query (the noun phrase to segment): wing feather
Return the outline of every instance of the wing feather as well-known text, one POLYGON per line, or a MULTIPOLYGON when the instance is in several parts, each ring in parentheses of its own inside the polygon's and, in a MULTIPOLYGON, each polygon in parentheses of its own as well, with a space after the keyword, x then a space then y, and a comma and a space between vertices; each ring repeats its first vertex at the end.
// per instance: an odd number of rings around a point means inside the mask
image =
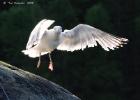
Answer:
POLYGON ((36 45, 43 35, 43 34, 45 31, 46 30, 56 21, 52 20, 50 20, 44 19, 40 21, 35 27, 31 33, 29 37, 29 39, 27 43, 26 48, 27 49, 31 48, 33 45, 36 45))
POLYGON ((65 31, 60 34, 60 44, 57 48, 58 50, 62 50, 71 51, 82 49, 82 50, 86 48, 87 47, 92 47, 97 46, 97 42, 99 43, 104 50, 109 51, 110 49, 114 50, 116 48, 120 47, 128 41, 128 39, 119 37, 117 37, 108 33, 102 31, 98 29, 88 25, 84 24, 80 24, 78 25, 72 29, 70 30, 65 31))

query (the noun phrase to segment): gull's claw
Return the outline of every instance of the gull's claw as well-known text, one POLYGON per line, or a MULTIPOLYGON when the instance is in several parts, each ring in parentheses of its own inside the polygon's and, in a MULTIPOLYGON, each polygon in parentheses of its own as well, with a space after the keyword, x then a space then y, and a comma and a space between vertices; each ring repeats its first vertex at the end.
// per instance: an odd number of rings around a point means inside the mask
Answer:
POLYGON ((48 68, 49 69, 52 71, 53 71, 53 64, 54 63, 50 62, 48 68))

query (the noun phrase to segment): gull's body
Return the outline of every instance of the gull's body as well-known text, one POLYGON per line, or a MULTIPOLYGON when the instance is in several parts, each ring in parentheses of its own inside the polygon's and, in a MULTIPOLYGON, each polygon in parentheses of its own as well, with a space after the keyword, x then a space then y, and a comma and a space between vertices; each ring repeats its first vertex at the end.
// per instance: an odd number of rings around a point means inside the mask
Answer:
POLYGON ((43 35, 39 41, 38 44, 37 44, 31 48, 25 51, 26 52, 30 51, 32 53, 27 53, 29 56, 35 58, 35 57, 39 57, 41 52, 41 55, 48 54, 46 53, 51 53, 58 45, 59 42, 55 40, 59 37, 55 36, 54 32, 55 34, 55 30, 53 29, 49 30, 46 30, 45 33, 44 35, 43 33, 43 35))
MULTIPOLYGON (((55 49, 69 51, 73 51, 82 49, 82 50, 86 48, 87 47, 92 47, 97 46, 97 42, 99 43, 104 50, 109 51, 110 49, 114 50, 116 48, 122 47, 128 40, 129 39, 117 37, 93 27, 85 24, 80 24, 76 26, 72 29, 70 30, 66 30, 62 31, 62 27, 60 26, 55 26, 55 27, 51 29, 47 29, 55 22, 52 20, 43 19, 43 20, 38 23, 32 31, 27 44, 26 46, 26 50, 23 50, 22 52, 30 57, 34 58, 39 57, 42 55, 49 53, 50 60, 51 60, 50 53, 55 49)), ((40 64, 40 59, 39 62, 40 64)), ((52 64, 52 61, 51 62, 52 64)))

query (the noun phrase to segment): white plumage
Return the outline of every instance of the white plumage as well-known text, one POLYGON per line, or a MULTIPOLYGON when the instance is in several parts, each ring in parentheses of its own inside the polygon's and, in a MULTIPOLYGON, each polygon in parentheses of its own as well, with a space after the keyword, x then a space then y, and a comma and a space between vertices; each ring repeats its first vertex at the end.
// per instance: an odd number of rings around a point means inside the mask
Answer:
MULTIPOLYGON (((52 29, 48 29, 54 22, 54 20, 50 20, 44 19, 37 24, 31 33, 31 34, 28 41, 26 46, 26 50, 21 51, 26 55, 33 58, 38 57, 40 58, 40 56, 45 54, 49 53, 50 61, 51 59, 50 53, 55 49, 69 51, 73 51, 82 49, 83 50, 87 47, 92 47, 97 46, 97 42, 99 43, 104 50, 109 51, 110 49, 113 50, 116 48, 118 48, 124 46, 122 45, 127 43, 128 39, 115 36, 100 30, 89 25, 84 24, 80 24, 74 27, 73 29, 69 30, 64 30, 62 33, 62 27, 60 26, 54 26, 54 28, 52 29)), ((39 68, 39 63, 38 66, 39 68)), ((40 61, 39 62, 40 64, 40 61)), ((52 62, 51 63, 52 65, 52 62)))

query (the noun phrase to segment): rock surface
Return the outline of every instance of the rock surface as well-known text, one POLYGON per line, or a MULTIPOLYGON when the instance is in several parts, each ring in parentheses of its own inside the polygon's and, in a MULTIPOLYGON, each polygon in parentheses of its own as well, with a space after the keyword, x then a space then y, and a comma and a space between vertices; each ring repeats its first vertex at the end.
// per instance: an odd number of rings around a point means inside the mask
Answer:
POLYGON ((0 61, 0 100, 82 100, 71 93, 67 90, 56 84, 41 77, 33 74, 29 72, 25 71, 22 70, 6 63, 0 61))

